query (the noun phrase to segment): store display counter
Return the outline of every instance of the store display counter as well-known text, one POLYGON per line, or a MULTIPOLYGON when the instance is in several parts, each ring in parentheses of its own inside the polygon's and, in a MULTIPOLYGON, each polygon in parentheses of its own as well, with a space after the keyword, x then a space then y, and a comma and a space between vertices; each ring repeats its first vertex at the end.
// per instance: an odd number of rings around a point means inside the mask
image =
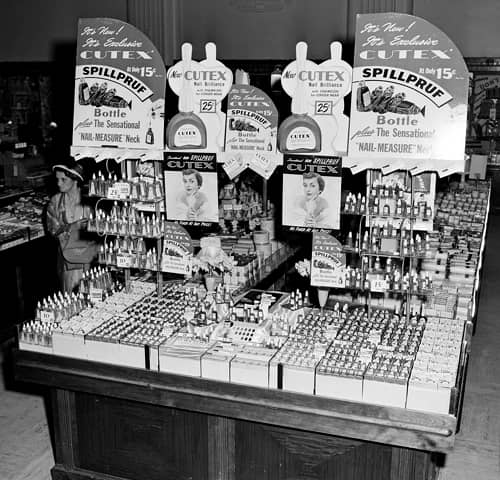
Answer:
MULTIPOLYGON (((452 449, 457 428, 457 416, 427 413, 312 396, 104 364, 25 351, 15 351, 15 373, 17 380, 48 386, 52 397, 56 464, 52 471, 52 479, 112 479, 236 479, 343 478, 395 480, 436 478, 437 468, 433 459, 436 452, 446 453, 452 449)), ((452 411, 458 412, 459 398, 457 394, 452 411)), ((459 377, 464 378, 464 368, 459 377)))

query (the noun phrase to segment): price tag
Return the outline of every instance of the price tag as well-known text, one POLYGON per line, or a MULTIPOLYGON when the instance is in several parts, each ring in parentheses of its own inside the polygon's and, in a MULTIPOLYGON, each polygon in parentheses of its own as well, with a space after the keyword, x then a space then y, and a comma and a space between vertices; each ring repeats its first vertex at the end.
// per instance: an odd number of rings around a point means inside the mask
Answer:
POLYGON ((98 288, 92 287, 90 289, 90 296, 91 300, 95 302, 99 302, 102 301, 103 297, 103 290, 98 288))
POLYGON ((209 100, 204 99, 200 100, 200 113, 215 113, 216 111, 216 101, 214 100, 209 100))
POLYGON ((120 196, 118 189, 117 190, 116 186, 113 186, 108 188, 107 198, 115 200, 119 200, 121 199, 120 196))
POLYGON ((331 101, 316 101, 315 104, 315 115, 332 115, 333 107, 333 102, 331 101))
POLYGON ((55 320, 55 315, 53 311, 42 311, 41 314, 41 321, 44 322, 54 322, 55 320))
POLYGON ((223 167, 230 179, 234 178, 247 168, 247 164, 242 154, 238 153, 225 160, 223 167))
POLYGON ((118 182, 114 184, 113 188, 116 189, 118 197, 123 200, 128 199, 130 195, 130 184, 126 182, 118 182))
POLYGON ((27 146, 27 143, 25 142, 18 142, 20 143, 15 143, 15 149, 19 149, 28 147, 27 146))
POLYGON ((372 276, 374 277, 369 277, 370 283, 370 290, 374 292, 378 292, 381 293, 387 290, 388 286, 387 282, 383 277, 379 276, 372 276))
POLYGON ((228 203, 224 203, 226 204, 223 204, 223 210, 233 210, 233 205, 228 203))
POLYGON ((122 268, 130 268, 132 263, 132 259, 131 259, 130 255, 124 254, 118 254, 116 258, 117 260, 117 267, 122 268))

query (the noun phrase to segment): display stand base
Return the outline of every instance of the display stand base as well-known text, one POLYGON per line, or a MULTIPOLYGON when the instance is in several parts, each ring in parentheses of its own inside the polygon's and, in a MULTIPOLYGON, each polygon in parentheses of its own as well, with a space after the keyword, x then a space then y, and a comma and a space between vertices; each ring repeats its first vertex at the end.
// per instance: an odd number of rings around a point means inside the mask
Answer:
POLYGON ((31 352, 14 352, 16 379, 46 385, 51 391, 56 465, 52 471, 52 480, 151 480, 176 479, 271 480, 296 478, 313 479, 343 478, 393 480, 435 480, 437 472, 434 452, 447 452, 452 447, 456 421, 451 415, 426 414, 387 407, 347 402, 263 388, 258 388, 196 378, 107 365, 31 352))

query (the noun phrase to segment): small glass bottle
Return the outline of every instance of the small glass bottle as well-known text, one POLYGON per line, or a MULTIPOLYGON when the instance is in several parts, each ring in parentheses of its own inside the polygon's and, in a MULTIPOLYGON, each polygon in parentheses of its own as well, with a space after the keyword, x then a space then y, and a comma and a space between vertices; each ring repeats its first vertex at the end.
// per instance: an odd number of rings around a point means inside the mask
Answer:
POLYGON ((357 110, 361 112, 365 112, 370 110, 371 97, 369 88, 367 87, 365 81, 360 81, 357 91, 357 97, 356 102, 357 110))

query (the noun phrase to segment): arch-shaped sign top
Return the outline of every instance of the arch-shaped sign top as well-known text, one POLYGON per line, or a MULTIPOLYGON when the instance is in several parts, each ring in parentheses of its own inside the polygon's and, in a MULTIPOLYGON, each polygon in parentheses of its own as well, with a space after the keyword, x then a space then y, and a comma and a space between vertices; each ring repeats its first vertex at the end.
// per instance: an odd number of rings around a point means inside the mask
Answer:
POLYGON ((152 149, 163 149, 166 71, 164 63, 159 53, 147 36, 133 26, 120 20, 105 18, 79 19, 78 27, 73 130, 73 146, 84 147, 109 147, 152 149))
POLYGON ((464 160, 467 111, 468 72, 464 59, 455 44, 440 30, 425 20, 411 15, 392 13, 357 15, 353 80, 349 141, 349 157, 373 160, 420 159, 424 162, 434 162, 436 169, 444 165, 440 162, 464 160))

